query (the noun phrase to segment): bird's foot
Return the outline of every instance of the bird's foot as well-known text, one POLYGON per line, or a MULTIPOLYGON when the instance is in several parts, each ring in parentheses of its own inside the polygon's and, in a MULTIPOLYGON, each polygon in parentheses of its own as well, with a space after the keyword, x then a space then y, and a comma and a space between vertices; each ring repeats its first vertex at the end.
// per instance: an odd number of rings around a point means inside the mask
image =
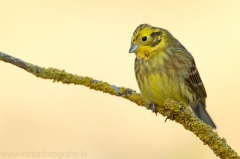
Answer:
POLYGON ((146 106, 146 108, 152 110, 152 113, 153 111, 156 115, 157 117, 157 114, 156 107, 154 103, 148 103, 146 106))
POLYGON ((173 120, 174 120, 174 115, 169 111, 165 120, 165 123, 168 119, 173 120))

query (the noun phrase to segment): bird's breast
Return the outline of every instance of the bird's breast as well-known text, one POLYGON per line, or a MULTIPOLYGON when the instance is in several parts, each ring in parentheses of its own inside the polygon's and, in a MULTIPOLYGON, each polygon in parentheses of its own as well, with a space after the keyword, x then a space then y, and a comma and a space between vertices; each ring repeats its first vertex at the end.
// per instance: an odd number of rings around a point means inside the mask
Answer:
POLYGON ((188 103, 191 98, 190 96, 192 96, 188 89, 186 87, 183 77, 178 74, 174 68, 168 67, 162 63, 162 65, 158 63, 159 64, 154 64, 154 62, 152 61, 146 61, 136 60, 135 63, 135 73, 138 85, 141 92, 143 98, 148 102, 156 104, 159 106, 164 106, 164 101, 168 98, 170 98, 178 101, 182 101, 186 103, 188 103))

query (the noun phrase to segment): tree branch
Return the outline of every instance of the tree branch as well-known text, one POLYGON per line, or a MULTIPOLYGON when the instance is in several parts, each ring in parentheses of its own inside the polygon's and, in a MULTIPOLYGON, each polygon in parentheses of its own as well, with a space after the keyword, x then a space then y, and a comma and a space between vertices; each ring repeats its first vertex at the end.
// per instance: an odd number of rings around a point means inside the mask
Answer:
MULTIPOLYGON (((147 103, 143 100, 140 94, 135 91, 131 89, 108 84, 109 83, 101 81, 88 77, 84 77, 68 73, 63 70, 60 70, 52 68, 43 68, 23 61, 19 59, 6 54, 0 52, 0 60, 5 62, 10 63, 27 71, 28 72, 33 74, 38 77, 45 79, 50 79, 54 82, 61 82, 64 84, 68 84, 83 85, 92 89, 117 96, 125 98, 135 103, 140 106, 145 106, 146 108, 147 103)), ((237 153, 233 150, 231 148, 227 143, 225 139, 220 137, 217 133, 213 132, 212 128, 204 123, 195 116, 190 107, 183 103, 175 101, 171 99, 167 99, 165 102, 165 107, 159 108, 158 106, 156 111, 164 116, 169 116, 173 119, 178 123, 183 124, 184 128, 194 133, 201 140, 212 149, 214 153, 218 156, 223 159, 240 159, 237 153)))

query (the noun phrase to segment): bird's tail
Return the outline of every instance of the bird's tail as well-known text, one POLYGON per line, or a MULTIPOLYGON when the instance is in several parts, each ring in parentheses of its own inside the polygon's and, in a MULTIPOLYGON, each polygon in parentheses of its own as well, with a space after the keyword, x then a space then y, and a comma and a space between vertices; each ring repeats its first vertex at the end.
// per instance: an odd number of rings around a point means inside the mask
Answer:
POLYGON ((205 109, 205 102, 201 100, 200 100, 197 105, 198 106, 192 107, 192 109, 194 113, 199 119, 203 120, 203 122, 209 125, 213 128, 216 129, 216 127, 210 116, 208 114, 206 110, 205 109))

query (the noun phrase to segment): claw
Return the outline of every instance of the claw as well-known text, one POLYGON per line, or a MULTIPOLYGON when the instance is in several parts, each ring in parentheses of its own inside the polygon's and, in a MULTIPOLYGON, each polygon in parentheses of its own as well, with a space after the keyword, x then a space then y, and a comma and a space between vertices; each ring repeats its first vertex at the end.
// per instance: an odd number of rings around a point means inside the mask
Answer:
POLYGON ((153 113, 154 112, 156 115, 157 117, 157 114, 156 107, 154 103, 148 103, 146 106, 147 109, 151 109, 153 113))
POLYGON ((169 119, 169 115, 172 113, 168 112, 168 114, 164 122, 165 122, 169 119))
POLYGON ((157 117, 157 113, 155 104, 152 104, 152 113, 153 111, 156 115, 157 117))
POLYGON ((168 114, 164 122, 166 122, 168 119, 173 120, 174 120, 174 117, 172 113, 170 112, 168 112, 168 114))
POLYGON ((146 106, 147 109, 151 109, 152 105, 151 103, 148 103, 146 106))

